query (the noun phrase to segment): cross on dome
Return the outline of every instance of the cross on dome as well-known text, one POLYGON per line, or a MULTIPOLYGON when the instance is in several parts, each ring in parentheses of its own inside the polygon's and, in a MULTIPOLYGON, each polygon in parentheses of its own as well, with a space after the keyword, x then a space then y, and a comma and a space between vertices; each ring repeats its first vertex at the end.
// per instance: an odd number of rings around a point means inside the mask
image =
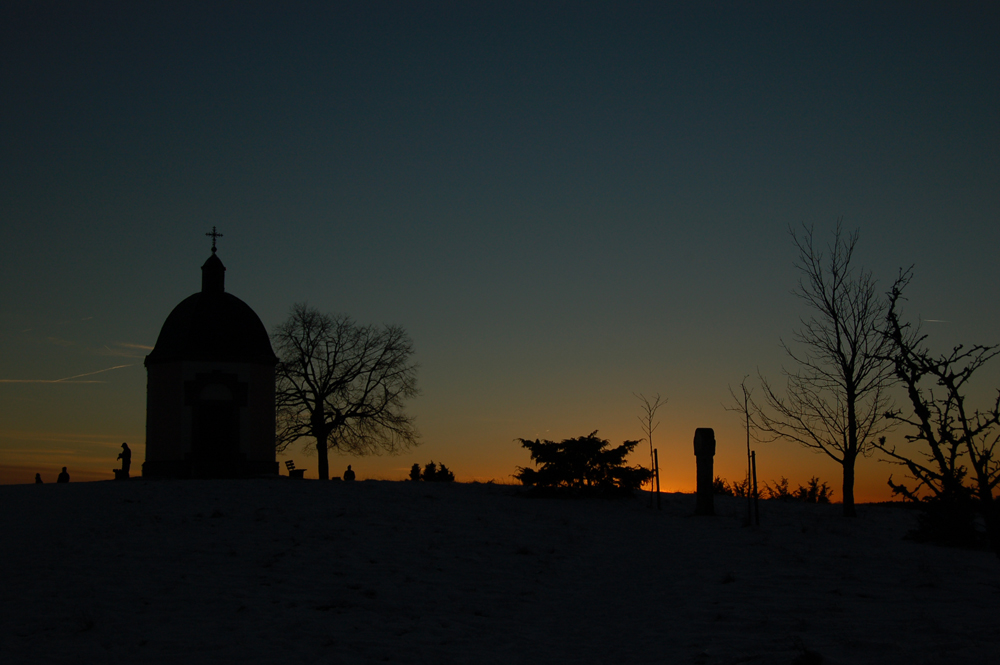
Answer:
POLYGON ((217 232, 214 225, 211 232, 204 235, 212 237, 212 246, 211 250, 214 254, 217 250, 216 245, 216 241, 218 237, 223 237, 223 234, 217 232))

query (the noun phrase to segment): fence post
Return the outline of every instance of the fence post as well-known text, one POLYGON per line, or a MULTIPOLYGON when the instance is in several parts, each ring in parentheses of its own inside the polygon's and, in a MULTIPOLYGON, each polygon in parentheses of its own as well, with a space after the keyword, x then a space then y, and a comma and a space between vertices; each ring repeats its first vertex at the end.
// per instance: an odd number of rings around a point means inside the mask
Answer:
POLYGON ((660 489, 659 467, 658 464, 658 449, 654 449, 654 466, 656 489, 656 501, 658 510, 662 510, 661 504, 660 489))
POLYGON ((756 456, 754 450, 751 455, 752 473, 752 478, 753 484, 752 488, 755 518, 755 525, 760 526, 758 495, 757 475, 756 470, 756 456))

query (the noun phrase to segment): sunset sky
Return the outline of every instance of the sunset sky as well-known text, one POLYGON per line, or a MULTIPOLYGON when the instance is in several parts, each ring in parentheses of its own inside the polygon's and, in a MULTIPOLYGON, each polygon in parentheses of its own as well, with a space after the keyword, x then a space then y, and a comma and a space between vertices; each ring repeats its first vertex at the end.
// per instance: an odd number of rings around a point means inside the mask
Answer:
MULTIPOLYGON (((502 480, 530 460, 516 437, 562 439, 598 431, 614 443, 642 437, 636 392, 668 396, 656 433, 665 490, 694 489, 694 428, 714 427, 719 444, 715 470, 725 478, 743 477, 746 445, 740 417, 724 408, 745 375, 780 378, 782 348, 806 311, 791 292, 797 280, 788 227, 811 223, 825 241, 839 219, 862 234, 857 257, 887 288, 900 266, 915 265, 907 313, 921 319, 934 347, 1000 341, 1000 75, 1000 10, 995 3, 157 3, 13 2, 0 9, 0 252, 0 483, 52 481, 62 465, 78 480, 108 478, 123 440, 144 459, 146 356, 173 306, 200 288, 200 266, 210 254, 208 231, 217 226, 228 291, 250 304, 270 330, 300 301, 368 323, 400 323, 414 338, 422 395, 411 403, 424 445, 399 457, 331 458, 334 473, 352 463, 360 477, 403 478, 411 463, 445 462, 461 480, 502 480)), ((840 494, 840 469, 833 461, 786 443, 757 444, 761 481, 786 476, 796 485, 817 474, 840 494)), ((866 458, 858 463, 858 500, 887 499, 886 477, 897 469, 866 458)), ((1000 381, 997 363, 980 372, 975 403, 987 402, 1000 381)), ((317 460, 298 449, 288 454, 314 478, 317 460)))

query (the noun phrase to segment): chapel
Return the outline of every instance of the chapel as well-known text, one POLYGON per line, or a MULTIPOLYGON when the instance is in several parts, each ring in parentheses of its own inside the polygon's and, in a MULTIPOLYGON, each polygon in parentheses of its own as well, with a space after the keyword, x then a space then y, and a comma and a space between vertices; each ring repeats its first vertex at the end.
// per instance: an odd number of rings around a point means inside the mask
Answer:
POLYGON ((143 478, 227 478, 279 473, 275 453, 275 356, 265 327, 255 312, 239 298, 225 291, 225 267, 217 255, 216 238, 222 236, 213 229, 211 254, 202 267, 202 289, 179 303, 164 322, 153 350, 146 356, 147 382, 146 454, 142 469, 143 478))

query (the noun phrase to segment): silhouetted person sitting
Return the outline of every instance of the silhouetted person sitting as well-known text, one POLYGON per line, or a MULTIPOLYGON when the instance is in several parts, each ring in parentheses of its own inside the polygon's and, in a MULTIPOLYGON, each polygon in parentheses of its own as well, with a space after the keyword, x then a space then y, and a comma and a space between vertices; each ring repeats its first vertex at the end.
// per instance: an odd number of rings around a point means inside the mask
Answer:
POLYGON ((122 443, 122 451, 116 458, 122 460, 122 467, 121 472, 123 477, 128 478, 129 474, 131 459, 131 451, 127 444, 128 443, 122 443))
POLYGON ((35 478, 35 484, 43 484, 43 482, 40 476, 40 473, 36 473, 35 478))
POLYGON ((346 481, 351 481, 355 480, 355 472, 352 470, 351 465, 348 465, 347 469, 344 473, 343 478, 346 481))
POLYGON ((57 478, 57 483, 70 483, 70 477, 67 471, 67 467, 63 467, 61 472, 57 478))

